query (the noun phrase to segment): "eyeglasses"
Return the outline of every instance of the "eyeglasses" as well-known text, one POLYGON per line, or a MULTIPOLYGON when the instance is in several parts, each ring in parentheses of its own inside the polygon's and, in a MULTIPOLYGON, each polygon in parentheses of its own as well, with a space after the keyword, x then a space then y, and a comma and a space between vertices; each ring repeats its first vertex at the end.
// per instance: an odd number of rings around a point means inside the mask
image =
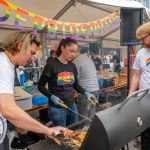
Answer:
POLYGON ((143 42, 145 38, 147 38, 149 36, 150 36, 150 35, 145 35, 147 36, 144 37, 139 39, 140 42, 143 42))
POLYGON ((31 53, 31 55, 36 55, 36 51, 32 50, 30 51, 31 53))
POLYGON ((73 53, 77 53, 81 51, 77 50, 73 53))

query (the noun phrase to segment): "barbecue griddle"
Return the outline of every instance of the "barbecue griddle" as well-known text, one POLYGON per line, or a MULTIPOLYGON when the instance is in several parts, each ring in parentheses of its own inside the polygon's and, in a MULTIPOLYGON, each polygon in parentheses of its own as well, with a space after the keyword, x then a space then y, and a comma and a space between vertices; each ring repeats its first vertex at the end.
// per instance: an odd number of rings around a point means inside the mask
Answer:
POLYGON ((149 89, 143 89, 136 92, 135 92, 126 98, 122 103, 112 107, 100 112, 96 113, 94 117, 82 144, 80 148, 80 150, 92 150, 90 149, 97 150, 118 150, 121 148, 133 139, 138 136, 144 131, 148 128, 150 127, 150 94, 148 94, 149 89))
MULTIPOLYGON (((150 94, 148 94, 149 89, 143 89, 145 90, 140 90, 136 92, 135 92, 126 98, 122 103, 100 112, 96 113, 91 123, 89 121, 85 120, 79 122, 68 127, 72 130, 76 130, 84 128, 84 126, 89 126, 89 128, 79 150, 118 150, 121 148, 134 138, 141 134, 143 131, 150 127, 150 118, 149 120, 150 112, 150 94)), ((45 139, 47 140, 42 141, 37 144, 28 147, 29 150, 43 150, 41 149, 48 150, 77 150, 64 143, 60 146, 53 142, 49 139, 45 139)))
MULTIPOLYGON (((50 139, 47 139, 43 140, 37 143, 31 145, 27 147, 29 150, 77 150, 77 149, 67 144, 62 142, 63 143, 59 146, 57 143, 56 144, 54 140, 50 139)), ((69 129, 74 130, 79 130, 85 127, 86 126, 87 128, 90 124, 90 121, 86 120, 83 120, 79 122, 72 125, 68 126, 69 129)))
POLYGON ((66 145, 61 144, 60 146, 53 141, 54 140, 48 139, 44 139, 46 140, 43 140, 37 143, 31 145, 27 147, 29 150, 72 150, 70 148, 65 146, 66 145))

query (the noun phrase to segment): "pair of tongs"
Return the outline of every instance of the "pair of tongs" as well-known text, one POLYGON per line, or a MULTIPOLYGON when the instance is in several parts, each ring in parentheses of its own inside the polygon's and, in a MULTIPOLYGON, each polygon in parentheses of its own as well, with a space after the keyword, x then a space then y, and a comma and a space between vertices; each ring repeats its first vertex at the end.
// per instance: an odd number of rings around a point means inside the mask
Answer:
POLYGON ((75 113, 85 119, 91 121, 89 122, 93 121, 87 117, 86 117, 79 113, 74 110, 70 109, 67 105, 62 102, 59 103, 60 106, 69 110, 75 113))
MULTIPOLYGON (((99 103, 98 100, 93 97, 90 98, 90 102, 93 106, 94 105, 99 103)), ((60 106, 64 108, 68 108, 68 106, 67 105, 63 103, 59 103, 60 106)))
POLYGON ((64 108, 68 108, 68 106, 62 102, 60 102, 59 105, 64 108))
POLYGON ((99 103, 98 100, 93 97, 90 98, 90 102, 93 106, 94 105, 99 103))

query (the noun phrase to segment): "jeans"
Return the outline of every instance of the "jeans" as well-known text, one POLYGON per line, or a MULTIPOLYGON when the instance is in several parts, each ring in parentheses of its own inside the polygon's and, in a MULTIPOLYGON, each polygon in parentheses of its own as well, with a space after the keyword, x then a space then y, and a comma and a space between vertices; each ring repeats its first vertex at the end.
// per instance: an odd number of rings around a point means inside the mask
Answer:
POLYGON ((6 135, 3 142, 0 144, 0 150, 9 150, 9 141, 7 135, 6 135))
POLYGON ((143 132, 141 134, 141 150, 150 150, 150 128, 147 129, 143 132))
MULTIPOLYGON (((95 105, 91 105, 90 102, 89 103, 86 97, 86 96, 79 94, 77 101, 77 108, 79 113, 84 116, 91 119, 94 117, 96 110, 96 103, 95 105)), ((99 95, 99 91, 94 91, 96 92, 89 92, 95 96, 95 98, 97 98, 98 100, 99 95)), ((80 116, 77 117, 79 117, 79 121, 83 120, 84 118, 80 116)))
POLYGON ((120 64, 117 64, 115 67, 115 68, 114 72, 119 73, 120 73, 120 66, 121 68, 120 64))
POLYGON ((49 116, 52 121, 53 125, 56 126, 61 126, 65 127, 75 123, 78 122, 78 115, 75 113, 71 111, 72 110, 74 111, 77 112, 77 107, 75 103, 74 103, 68 107, 71 109, 71 110, 69 110, 65 108, 58 108, 50 106, 49 105, 48 112, 49 116))

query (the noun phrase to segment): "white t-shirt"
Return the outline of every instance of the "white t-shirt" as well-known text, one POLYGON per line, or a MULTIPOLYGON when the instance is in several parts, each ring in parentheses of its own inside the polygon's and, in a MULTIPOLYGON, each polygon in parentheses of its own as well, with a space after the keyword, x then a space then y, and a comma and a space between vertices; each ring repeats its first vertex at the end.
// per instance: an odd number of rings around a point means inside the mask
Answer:
POLYGON ((108 55, 106 55, 106 63, 110 63, 110 61, 111 57, 108 55))
MULTIPOLYGON (((14 70, 14 66, 10 61, 6 54, 4 52, 0 52, 0 94, 9 93, 9 94, 13 94, 14 82, 15 73, 14 70)), ((6 120, 1 114, 0 112, 0 143, 2 143, 6 134, 7 128, 7 124, 6 120)))
POLYGON ((139 89, 150 88, 150 49, 144 48, 142 48, 137 54, 133 65, 133 69, 140 70, 141 72, 141 76, 139 84, 139 89))

